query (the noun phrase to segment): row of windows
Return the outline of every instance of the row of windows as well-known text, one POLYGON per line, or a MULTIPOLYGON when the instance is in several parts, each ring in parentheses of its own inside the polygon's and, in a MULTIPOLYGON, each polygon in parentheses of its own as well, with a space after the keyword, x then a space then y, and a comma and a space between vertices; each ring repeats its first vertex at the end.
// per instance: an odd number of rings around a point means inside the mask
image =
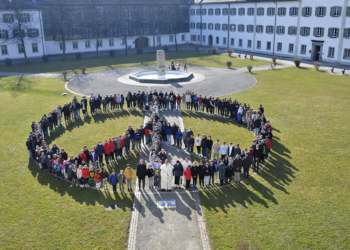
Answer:
MULTIPOLYGON (((208 15, 222 15, 227 15, 229 14, 233 16, 237 14, 237 8, 229 8, 231 9, 226 8, 220 9, 222 8, 218 8, 214 9, 210 8, 208 10, 208 15)), ((330 16, 335 17, 340 17, 342 12, 342 6, 334 6, 330 8, 330 16)), ((327 8, 323 6, 315 7, 315 16, 322 17, 326 16, 327 8)), ((203 8, 201 9, 191 9, 191 15, 207 15, 207 9, 203 8)), ((307 17, 312 16, 312 7, 302 7, 302 16, 307 17)), ((287 7, 279 7, 277 10, 277 16, 286 16, 287 12, 287 7)), ((289 7, 289 16, 298 16, 299 8, 297 7, 289 7)), ((266 16, 275 16, 275 7, 267 7, 266 10, 266 16)), ((265 16, 265 8, 260 7, 256 9, 256 16, 265 16)), ((251 16, 255 15, 255 8, 249 7, 251 8, 247 8, 247 16, 251 16)), ((238 8, 238 15, 244 16, 246 12, 246 8, 238 8)), ((350 7, 347 7, 346 15, 350 17, 350 7)))
MULTIPOLYGON (((215 23, 217 24, 208 23, 208 30, 213 30, 214 28, 218 31, 222 30, 223 31, 227 31, 229 27, 231 32, 235 32, 237 27, 234 23, 229 26, 227 24, 223 24, 215 23)), ((337 38, 339 35, 339 28, 328 28, 328 37, 333 38, 337 38)), ((325 28, 321 27, 315 27, 313 30, 313 36, 318 37, 323 37, 325 28)), ((207 23, 191 23, 191 29, 197 28, 198 29, 203 29, 203 30, 207 29, 207 23)), ((311 28, 309 27, 300 27, 300 36, 309 36, 311 28)), ((297 35, 297 26, 289 26, 288 29, 288 35, 297 35)), ((285 34, 285 26, 276 26, 276 34, 281 35, 285 34)), ((268 34, 274 34, 274 26, 270 25, 267 25, 265 31, 268 34)), ((255 29, 256 33, 264 33, 264 26, 258 24, 255 29)), ((254 25, 246 25, 246 32, 250 33, 254 32, 254 25)), ((344 38, 350 38, 350 28, 346 28, 344 31, 344 38)), ((238 32, 245 32, 245 25, 239 23, 238 28, 238 32)))
MULTIPOLYGON (((8 55, 8 49, 7 45, 1 45, 1 54, 4 55, 8 55)), ((32 52, 34 53, 39 52, 38 48, 38 44, 37 43, 33 43, 31 44, 32 46, 32 52)), ((21 45, 23 44, 18 44, 17 46, 18 52, 19 54, 23 54, 25 50, 23 46, 21 45)))
MULTIPOLYGON (((30 22, 31 18, 30 19, 30 14, 26 13, 20 13, 18 18, 17 17, 15 18, 22 22, 30 22)), ((5 13, 4 15, 3 13, 3 22, 7 23, 14 22, 14 15, 9 13, 5 13)))
MULTIPOLYGON (((28 29, 26 33, 25 30, 21 29, 21 37, 26 37, 24 36, 33 37, 38 37, 39 35, 39 30, 37 29, 35 29, 31 28, 33 29, 28 29)), ((5 39, 9 38, 9 31, 7 30, 0 30, 0 39, 5 39)), ((12 33, 13 37, 19 37, 19 31, 17 30, 13 30, 12 33)))

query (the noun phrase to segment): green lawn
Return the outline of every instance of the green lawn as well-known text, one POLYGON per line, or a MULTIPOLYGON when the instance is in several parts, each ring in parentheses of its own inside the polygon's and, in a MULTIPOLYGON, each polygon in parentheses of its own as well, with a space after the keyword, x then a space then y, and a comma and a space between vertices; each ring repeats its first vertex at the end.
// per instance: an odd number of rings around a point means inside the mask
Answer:
MULTIPOLYGON (((349 218, 350 214, 348 203, 350 192, 348 165, 350 151, 348 144, 350 137, 350 128, 347 114, 350 107, 350 77, 334 76, 308 69, 289 68, 281 70, 255 72, 254 76, 258 79, 258 84, 249 90, 225 97, 236 98, 240 101, 249 103, 256 109, 263 103, 266 116, 272 122, 274 139, 272 145, 272 154, 262 174, 251 179, 248 183, 232 186, 214 191, 201 193, 212 249, 234 249, 242 241, 259 246, 263 249, 348 249, 350 242, 349 218)), ((208 117, 195 115, 191 117, 184 115, 184 124, 197 124, 191 128, 201 134, 215 134, 215 138, 232 140, 248 147, 253 136, 236 125, 231 125, 229 130, 226 119, 221 122, 209 121, 208 117)))
MULTIPOLYGON (((0 72, 17 72, 40 73, 61 73, 66 70, 69 74, 81 74, 81 67, 86 65, 87 69, 86 73, 125 67, 150 66, 156 66, 156 57, 155 53, 145 53, 141 54, 117 55, 114 57, 86 58, 79 60, 53 60, 46 63, 42 62, 38 62, 26 64, 14 64, 10 67, 6 66, 0 66, 0 72)), ((170 51, 166 53, 166 62, 174 60, 176 64, 177 60, 183 65, 186 61, 189 71, 191 66, 201 66, 210 67, 227 68, 226 63, 227 59, 233 62, 231 68, 238 68, 245 67, 249 65, 255 66, 268 65, 271 63, 270 62, 262 60, 237 59, 223 54, 212 54, 195 51, 170 51)))
MULTIPOLYGON (((28 159, 25 140, 30 130, 30 126, 32 119, 38 121, 41 115, 60 104, 64 104, 72 99, 73 95, 61 96, 64 91, 64 81, 59 79, 5 77, 0 79, 0 96, 2 100, 0 107, 2 135, 2 142, 0 146, 1 161, 0 166, 3 177, 0 186, 1 211, 0 236, 3 248, 20 249, 50 249, 81 248, 90 249, 98 247, 112 249, 125 249, 127 245, 127 237, 133 196, 129 194, 99 192, 91 189, 69 188, 69 183, 60 180, 56 181, 54 176, 38 171, 38 167, 33 161, 28 159), (114 211, 106 211, 105 206, 111 203, 117 203, 121 209, 114 211)), ((78 121, 54 133, 47 141, 56 143, 67 151, 69 155, 79 153, 83 145, 93 146, 97 141, 121 134, 129 124, 136 128, 143 123, 143 115, 138 112, 129 113, 124 111, 122 114, 100 115, 88 118, 84 122, 78 121)), ((126 158, 111 166, 109 170, 114 167, 118 172, 126 166, 126 158)), ((139 154, 132 154, 127 160, 135 168, 139 154)))

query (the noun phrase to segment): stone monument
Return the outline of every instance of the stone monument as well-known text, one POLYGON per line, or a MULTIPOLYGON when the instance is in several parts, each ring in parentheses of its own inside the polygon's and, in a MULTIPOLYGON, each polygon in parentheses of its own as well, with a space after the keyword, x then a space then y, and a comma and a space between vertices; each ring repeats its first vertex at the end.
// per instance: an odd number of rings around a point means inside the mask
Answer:
POLYGON ((166 73, 165 60, 165 51, 163 50, 157 50, 157 72, 158 78, 165 78, 166 73))

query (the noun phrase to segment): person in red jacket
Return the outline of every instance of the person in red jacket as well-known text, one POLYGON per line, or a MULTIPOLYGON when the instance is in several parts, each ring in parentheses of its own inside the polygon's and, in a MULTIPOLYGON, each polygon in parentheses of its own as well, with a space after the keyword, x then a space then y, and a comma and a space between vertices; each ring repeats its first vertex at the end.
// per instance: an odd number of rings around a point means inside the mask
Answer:
POLYGON ((179 111, 181 111, 181 102, 182 98, 179 93, 176 97, 177 109, 179 111))
POLYGON ((188 165, 186 170, 184 171, 184 175, 186 179, 186 190, 190 188, 189 187, 191 179, 191 167, 192 166, 188 165))
POLYGON ((106 165, 109 165, 109 161, 110 147, 107 141, 108 140, 105 140, 105 144, 103 145, 105 157, 106 165))
POLYGON ((108 143, 110 151, 110 159, 111 163, 114 162, 114 151, 115 147, 114 142, 114 138, 113 140, 110 138, 108 143))
POLYGON ((87 157, 83 149, 82 148, 80 155, 80 156, 82 159, 83 160, 86 162, 87 162, 87 157))
POLYGON ((265 138, 265 142, 267 146, 266 145, 267 149, 267 154, 270 154, 271 142, 271 140, 267 138, 265 138))
POLYGON ((82 179, 85 187, 89 187, 88 183, 89 175, 89 167, 88 169, 87 165, 85 165, 82 170, 82 179))
POLYGON ((100 170, 97 170, 97 172, 94 177, 95 178, 96 188, 99 189, 100 189, 101 183, 101 179, 100 170))
POLYGON ((119 153, 120 157, 123 157, 123 147, 125 146, 124 137, 120 136, 120 149, 119 153))

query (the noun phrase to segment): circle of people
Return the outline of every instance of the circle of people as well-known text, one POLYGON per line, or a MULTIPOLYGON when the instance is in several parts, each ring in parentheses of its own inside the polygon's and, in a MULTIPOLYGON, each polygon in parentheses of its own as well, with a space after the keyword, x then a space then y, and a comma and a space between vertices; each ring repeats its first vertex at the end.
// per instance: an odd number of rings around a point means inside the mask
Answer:
MULTIPOLYGON (((182 185, 189 190, 191 183, 193 189, 198 189, 197 182, 199 178, 199 187, 204 188, 219 182, 221 186, 232 182, 239 183, 242 170, 244 179, 248 180, 250 167, 254 172, 259 173, 260 164, 266 160, 271 149, 272 129, 270 122, 266 120, 262 104, 255 112, 250 106, 231 99, 207 97, 188 92, 181 96, 173 93, 151 92, 133 94, 129 91, 125 99, 127 103, 127 110, 135 110, 137 103, 139 110, 151 110, 151 119, 135 131, 130 125, 123 134, 104 141, 100 141, 89 150, 85 145, 77 155, 68 157, 64 149, 55 144, 51 147, 44 141, 50 130, 50 135, 56 132, 62 126, 62 113, 66 125, 80 119, 82 114, 88 117, 87 106, 88 101, 84 95, 79 103, 75 95, 71 102, 52 110, 48 115, 44 114, 37 124, 34 120, 31 126, 32 130, 26 142, 29 156, 35 160, 41 170, 51 173, 55 173, 56 177, 70 181, 70 186, 93 187, 107 189, 107 184, 109 179, 115 193, 118 182, 120 191, 124 193, 124 184, 127 184, 128 191, 132 191, 132 180, 134 172, 129 163, 118 175, 115 170, 109 175, 104 166, 109 165, 134 151, 141 149, 141 145, 150 145, 149 161, 152 163, 147 167, 142 159, 137 166, 136 171, 140 191, 145 188, 145 179, 148 178, 149 188, 154 188, 171 191, 173 178, 176 189, 182 185), (218 116, 227 119, 235 120, 240 124, 245 123, 248 130, 254 130, 255 138, 249 149, 241 149, 239 145, 228 144, 224 141, 221 145, 219 138, 214 143, 210 136, 195 134, 191 129, 182 131, 175 123, 171 125, 164 117, 160 117, 159 111, 166 110, 174 110, 181 111, 181 109, 189 111, 218 116), (163 143, 182 148, 188 152, 202 158, 198 164, 187 159, 182 164, 178 161, 173 165, 169 163, 166 152, 162 147, 163 143), (192 152, 195 146, 197 153, 192 152)), ((124 99, 123 94, 103 97, 91 94, 89 102, 90 108, 90 115, 123 111, 124 99)))

